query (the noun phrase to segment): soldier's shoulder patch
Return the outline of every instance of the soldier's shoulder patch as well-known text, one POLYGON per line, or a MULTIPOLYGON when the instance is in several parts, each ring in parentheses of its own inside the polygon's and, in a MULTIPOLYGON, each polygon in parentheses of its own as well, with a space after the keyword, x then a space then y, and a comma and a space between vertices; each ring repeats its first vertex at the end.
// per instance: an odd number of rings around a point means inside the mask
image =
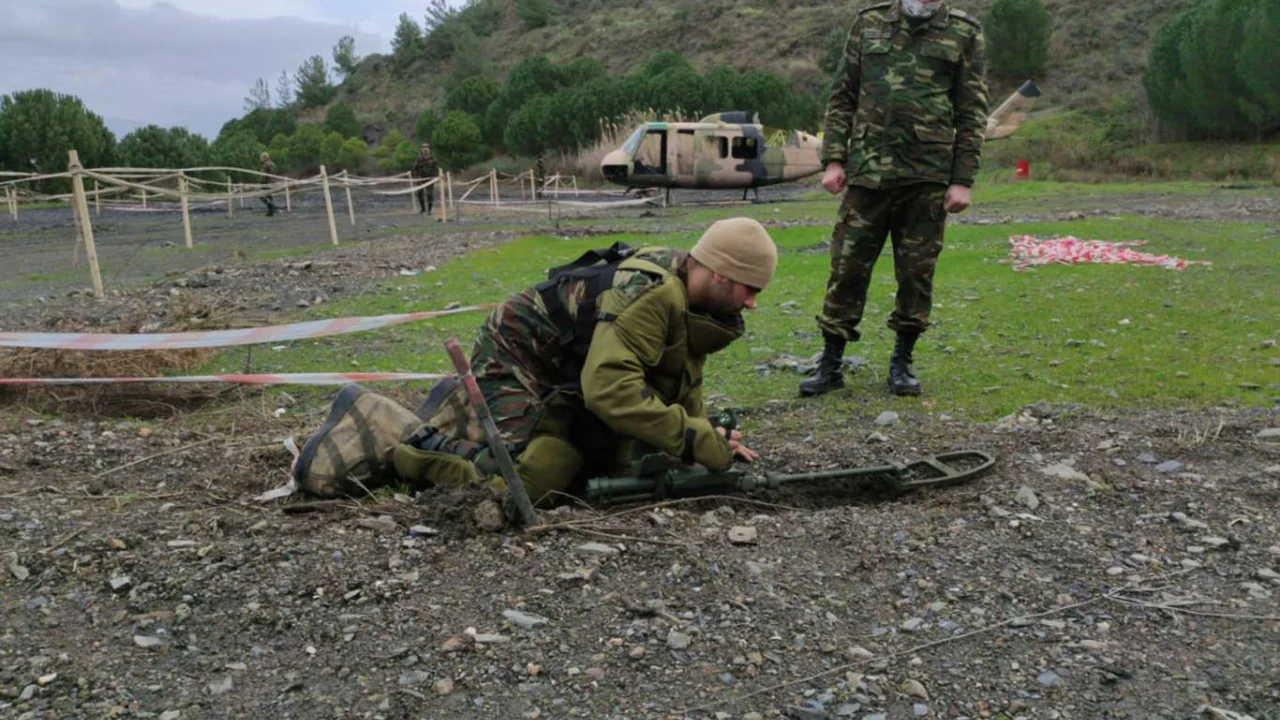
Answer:
POLYGON ((968 23, 981 30, 982 26, 980 20, 969 14, 961 10, 955 9, 949 9, 949 14, 951 17, 968 23))
POLYGON ((872 5, 857 12, 860 16, 866 14, 873 12, 878 12, 882 13, 890 8, 893 3, 889 2, 872 5))

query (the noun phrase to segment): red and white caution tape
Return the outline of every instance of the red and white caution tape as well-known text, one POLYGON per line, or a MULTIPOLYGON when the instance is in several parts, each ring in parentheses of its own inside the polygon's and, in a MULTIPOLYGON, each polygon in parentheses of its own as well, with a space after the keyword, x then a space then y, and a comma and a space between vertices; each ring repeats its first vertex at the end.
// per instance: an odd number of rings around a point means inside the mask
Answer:
POLYGON ((1010 259, 1017 271, 1033 266, 1053 264, 1120 264, 1153 265, 1181 271, 1194 264, 1210 265, 1210 261, 1190 261, 1167 255, 1159 255, 1128 249, 1145 245, 1146 241, 1115 241, 1081 240, 1071 236, 1042 239, 1031 236, 1010 236, 1010 259))
POLYGON ((12 347, 75 350, 164 350, 210 348, 297 340, 372 330, 418 321, 469 312, 492 309, 495 305, 474 305, 447 310, 364 317, 348 317, 283 325, 229 330, 145 334, 0 332, 0 347, 12 347))
POLYGON ((196 376, 116 377, 64 378, 0 378, 0 385, 84 385, 107 384, 170 383, 224 383, 270 385, 288 384, 299 385, 342 385, 350 383, 379 382, 388 381, 441 380, 452 375, 433 373, 367 372, 362 373, 229 374, 196 376))

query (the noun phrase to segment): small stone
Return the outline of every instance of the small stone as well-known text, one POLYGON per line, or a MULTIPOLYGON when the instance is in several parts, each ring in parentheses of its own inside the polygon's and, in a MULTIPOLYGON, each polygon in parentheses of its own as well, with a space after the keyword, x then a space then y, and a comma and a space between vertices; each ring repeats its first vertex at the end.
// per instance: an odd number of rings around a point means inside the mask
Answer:
POLYGON ((1202 563, 1192 559, 1182 559, 1180 562, 1181 567, 1188 570, 1195 569, 1202 567, 1202 563))
POLYGON ((1174 512, 1170 514, 1170 518, 1177 522, 1184 527, 1190 529, 1197 529, 1206 530, 1210 527, 1206 523, 1189 518, 1185 513, 1179 512, 1174 512))
POLYGON ((1051 670, 1047 670, 1037 675, 1037 682, 1045 687, 1053 687, 1057 685, 1061 682, 1061 678, 1058 674, 1051 670))
POLYGON ((898 413, 891 411, 884 411, 874 421, 875 426, 886 427, 898 424, 900 417, 898 413))
POLYGON ((410 534, 416 536, 430 536, 439 534, 439 530, 430 526, 422 525, 412 525, 409 530, 410 534))
POLYGON ((429 680, 431 676, 429 672, 418 670, 403 673, 399 676, 397 681, 400 686, 414 686, 419 685, 429 680))
POLYGON ((865 442, 870 443, 885 443, 889 442, 889 438, 882 433, 878 432, 870 432, 865 438, 865 442))
POLYGON ((37 678, 37 684, 42 687, 50 684, 58 678, 58 673, 51 673, 49 674, 43 675, 37 678))
POLYGON ((644 645, 637 645, 630 650, 628 654, 630 658, 635 659, 640 659, 644 657, 646 652, 644 645))
POLYGON ((731 543, 737 545, 744 545, 755 544, 758 539, 758 529, 754 526, 734 526, 729 529, 728 534, 728 538, 731 543))
POLYGON ((743 715, 742 720, 764 720, 764 716, 757 712, 749 712, 743 715))
POLYGON ((434 691, 439 696, 446 696, 452 693, 454 689, 454 681, 448 677, 437 680, 434 684, 434 691))
POLYGON ((1200 542, 1213 549, 1221 549, 1226 548, 1231 545, 1231 541, 1227 538, 1216 536, 1205 536, 1198 539, 1200 542))
POLYGON ((873 653, 865 648, 860 646, 853 646, 846 650, 845 654, 847 658, 852 660, 859 659, 871 659, 875 657, 873 653))
POLYGON ((163 643, 158 637, 139 635, 133 635, 133 641, 136 646, 145 649, 159 646, 163 643))
POLYGON ((673 630, 667 634, 666 642, 669 648, 675 650, 682 650, 688 648, 692 640, 689 635, 673 630))
POLYGON ((1088 482, 1090 479, 1088 475, 1065 463, 1058 463, 1041 468, 1039 472, 1045 476, 1069 481, 1088 482))
POLYGON ((1259 431, 1254 437, 1259 440, 1280 440, 1280 428, 1269 428, 1259 431))
POLYGON ((357 520, 356 524, 360 527, 378 532, 389 533, 397 532, 399 528, 398 524, 392 519, 386 516, 375 518, 361 518, 357 520))
POLYGON ((924 621, 919 617, 912 617, 902 622, 900 628, 906 631, 911 632, 920 629, 924 621))
POLYGON ((1123 574, 1127 571, 1124 567, 1120 566, 1112 566, 1105 571, 1108 576, 1118 576, 1123 574))
POLYGON ((131 583, 131 577, 126 575, 112 577, 109 581, 109 585, 113 591, 120 591, 129 587, 131 583))
POLYGON ((1272 581, 1280 580, 1280 574, 1268 568, 1263 568, 1256 571, 1255 575, 1260 579, 1272 581))
POLYGON ((589 553, 593 553, 605 555, 618 555, 621 551, 614 546, 593 542, 589 542, 578 546, 575 549, 580 552, 589 553))
POLYGON ((1269 475, 1276 476, 1280 477, 1280 465, 1273 465, 1265 468, 1263 472, 1269 475))
POLYGON ((1034 511, 1040 506, 1040 500, 1034 491, 1030 488, 1026 486, 1022 486, 1016 493, 1015 500, 1030 510, 1034 511))
POLYGON ((588 678, 594 681, 599 681, 604 679, 605 672, 602 668, 596 667, 586 669, 585 673, 588 678))
POLYGON ((1144 464, 1156 464, 1158 461, 1154 455, 1150 453, 1143 453, 1138 455, 1136 459, 1140 462, 1144 464))
POLYGON ((520 611, 511 609, 503 611, 503 615, 506 620, 516 626, 525 629, 530 629, 540 625, 548 624, 549 620, 543 617, 527 614, 520 611))
POLYGON ((207 686, 210 693, 214 695, 220 695, 230 691, 233 687, 233 681, 231 675, 225 675, 210 681, 207 686))
POLYGON ((929 713, 929 708, 927 705, 920 703, 915 703, 913 706, 913 714, 917 717, 926 717, 929 713))
POLYGON ((160 714, 159 720, 180 720, 181 716, 181 712, 177 710, 168 710, 160 714))
POLYGON ((1173 473, 1181 471, 1184 467, 1181 462, 1174 460, 1170 460, 1156 465, 1155 470, 1162 473, 1173 473))
POLYGON ((38 690, 38 686, 34 684, 28 684, 23 690, 19 697, 20 700, 24 702, 33 699, 38 690))
POLYGON ((919 681, 912 679, 907 679, 902 682, 898 689, 904 694, 910 697, 926 700, 928 700, 929 696, 926 689, 919 681))

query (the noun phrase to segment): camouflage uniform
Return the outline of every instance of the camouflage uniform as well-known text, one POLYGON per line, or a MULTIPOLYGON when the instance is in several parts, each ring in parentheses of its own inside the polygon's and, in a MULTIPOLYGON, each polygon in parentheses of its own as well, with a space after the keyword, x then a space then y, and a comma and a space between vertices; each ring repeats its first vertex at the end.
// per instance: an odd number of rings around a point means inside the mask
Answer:
MULTIPOLYGON (((423 148, 411 169, 412 177, 418 179, 428 179, 438 177, 439 173, 439 168, 430 149, 423 148)), ((433 208, 436 185, 417 190, 415 194, 420 213, 430 213, 433 208)))
MULTIPOLYGON (((711 467, 726 468, 733 460, 727 442, 710 426, 702 399, 701 379, 704 356, 721 349, 741 334, 741 314, 722 320, 691 314, 681 274, 687 253, 667 248, 645 248, 620 264, 611 284, 597 299, 597 323, 585 358, 568 351, 561 328, 537 287, 517 293, 491 314, 479 332, 471 356, 471 367, 501 434, 515 458, 518 472, 535 502, 553 491, 564 491, 575 478, 611 474, 631 460, 637 442, 711 467)), ((453 392, 427 419, 428 429, 408 442, 435 450, 471 459, 481 476, 498 473, 483 433, 462 392, 453 392)), ((587 281, 569 280, 558 285, 559 302, 570 322, 576 322, 587 281)))
MULTIPOLYGON (((264 153, 260 161, 260 172, 274 175, 276 170, 274 162, 264 153)), ((273 216, 275 212, 274 200, 272 195, 266 195, 261 198, 267 210, 267 216, 273 216)), ((273 183, 274 179, 269 177, 263 176, 260 184, 265 185, 269 185, 273 183)))
POLYGON ((540 152, 536 155, 534 170, 535 199, 542 197, 543 192, 546 181, 546 172, 544 154, 540 152))
POLYGON ((847 38, 843 60, 833 82, 825 122, 822 161, 844 163, 848 186, 831 242, 831 273, 819 325, 825 333, 856 341, 872 269, 888 235, 892 236, 898 292, 888 326, 900 333, 920 333, 928 327, 934 269, 942 248, 945 223, 944 197, 948 184, 971 186, 978 167, 987 114, 984 39, 978 21, 943 4, 931 18, 917 19, 904 16, 898 0, 860 11, 847 38))

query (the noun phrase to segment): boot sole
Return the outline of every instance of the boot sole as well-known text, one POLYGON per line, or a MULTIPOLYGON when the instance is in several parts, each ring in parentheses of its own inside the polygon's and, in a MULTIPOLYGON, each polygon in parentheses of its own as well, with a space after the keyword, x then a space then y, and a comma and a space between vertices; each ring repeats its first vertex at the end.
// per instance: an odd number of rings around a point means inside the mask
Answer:
POLYGON ((912 397, 922 395, 922 388, 901 388, 890 385, 891 394, 902 397, 903 396, 910 396, 912 397))
POLYGON ((800 397, 814 397, 819 396, 838 390, 844 389, 845 385, 841 384, 821 391, 807 391, 803 389, 799 390, 800 397))

